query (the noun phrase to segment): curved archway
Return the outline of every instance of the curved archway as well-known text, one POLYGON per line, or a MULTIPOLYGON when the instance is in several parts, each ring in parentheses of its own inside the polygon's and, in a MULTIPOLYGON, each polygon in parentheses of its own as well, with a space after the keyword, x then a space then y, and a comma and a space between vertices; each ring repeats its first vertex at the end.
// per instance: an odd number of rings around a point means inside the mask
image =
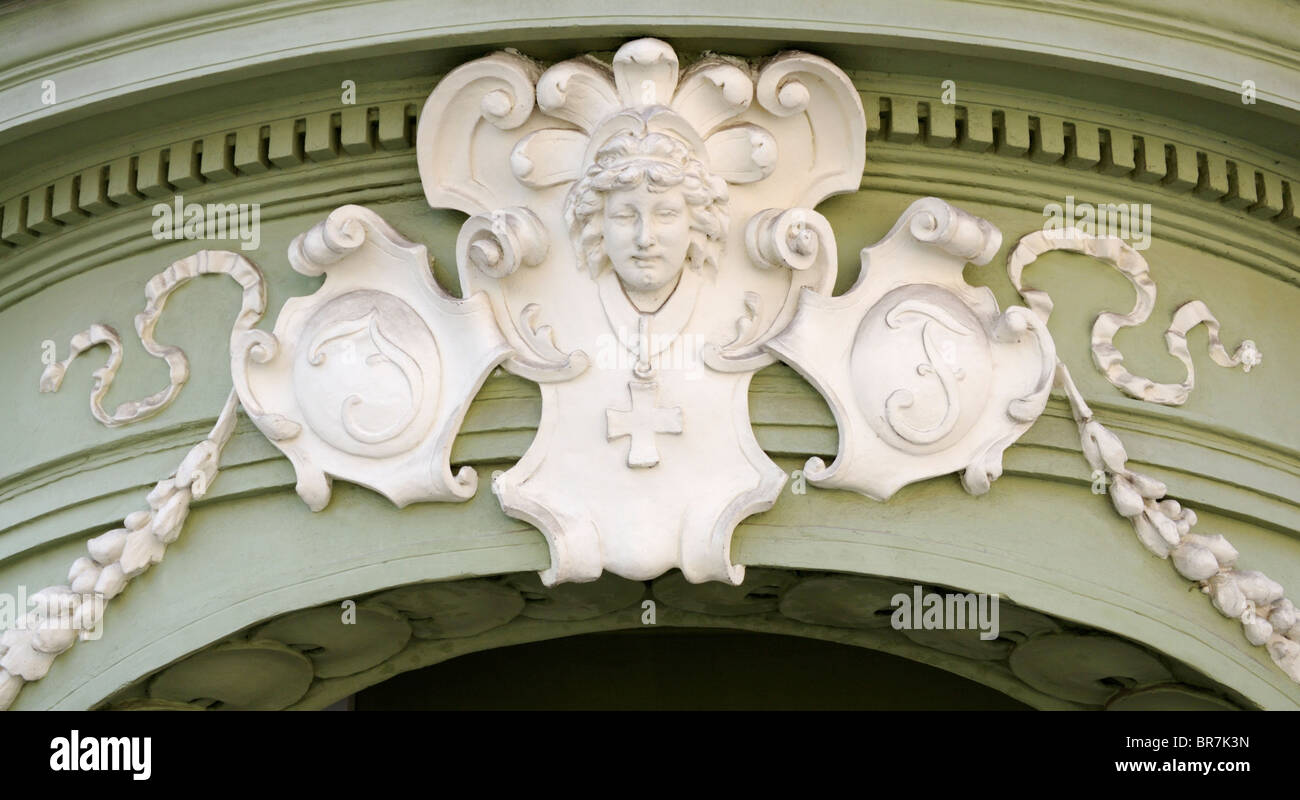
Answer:
MULTIPOLYGON (((126 329, 134 306, 103 302, 198 249, 196 242, 145 236, 154 199, 263 203, 265 228, 248 256, 265 270, 272 303, 312 292, 312 280, 285 267, 290 243, 342 202, 380 205, 391 225, 429 249, 438 283, 455 293, 459 212, 429 209, 416 169, 416 112, 443 71, 488 49, 512 45, 545 62, 618 45, 604 18, 557 31, 545 19, 522 19, 507 30, 478 17, 470 28, 410 30, 369 10, 416 50, 397 58, 382 45, 329 36, 248 82, 236 66, 260 63, 259 52, 213 66, 197 25, 161 38, 203 72, 169 72, 171 87, 224 85, 222 104, 197 91, 161 103, 163 88, 138 95, 120 71, 96 71, 106 90, 0 123, 12 173, 2 180, 0 327, 14 373, 5 401, 16 419, 0 480, 0 582, 7 591, 68 583, 89 539, 119 529, 210 425, 229 389, 227 332, 234 298, 196 285, 171 299, 161 338, 188 354, 196 373, 170 412, 122 432, 102 430, 84 408, 91 369, 77 366, 61 394, 40 397, 33 336, 58 344, 93 320, 126 329), (371 76, 359 106, 338 110, 336 70, 343 67, 371 76)), ((1026 48, 1003 37, 957 48, 947 31, 921 29, 934 51, 857 24, 852 3, 837 3, 841 24, 799 23, 815 51, 845 68, 866 116, 867 158, 860 189, 816 206, 836 232, 840 295, 859 277, 858 249, 875 241, 917 196, 942 195, 1014 237, 1041 228, 1046 208, 1075 198, 1156 206, 1159 229, 1147 257, 1163 288, 1152 326, 1187 297, 1212 298, 1228 339, 1254 335, 1269 358, 1249 381, 1197 367, 1198 392, 1178 409, 1123 398, 1099 372, 1077 370, 1080 391, 1128 447, 1134 464, 1198 513, 1205 533, 1223 535, 1241 548, 1242 569, 1264 569, 1286 588, 1300 584, 1300 480, 1293 413, 1274 398, 1295 395, 1300 370, 1288 369, 1295 306, 1296 154, 1286 122, 1294 99, 1261 93, 1259 109, 1181 69, 1225 49, 1212 41, 1184 42, 1168 30, 1147 30, 1143 40, 1177 42, 1160 68, 1132 63, 1106 78, 1059 46, 1059 27, 1045 15, 1017 28, 1026 48), (938 84, 958 62, 965 76, 956 103, 937 99, 938 84), (1007 47, 1035 69, 1008 66, 1007 47)), ((1010 451, 993 492, 971 499, 951 476, 909 486, 883 504, 838 491, 784 492, 770 512, 749 518, 735 533, 732 562, 796 575, 779 589, 776 610, 737 614, 678 607, 644 584, 636 598, 660 601, 661 619, 699 630, 734 630, 847 642, 909 657, 994 686, 1022 684, 1012 657, 1068 662, 1072 647, 1114 640, 1107 658, 1133 657, 1126 669, 1046 691, 1031 706, 1175 703, 1186 685, 1245 707, 1300 708, 1300 690, 1251 638, 1134 538, 1134 528, 1093 492, 1070 405, 1057 397, 1010 451), (790 617, 779 609, 784 593, 805 580, 834 578, 825 570, 997 594, 1065 629, 1030 632, 993 660, 840 620, 790 617)), ((233 664, 247 658, 290 677, 290 690, 243 697, 253 705, 316 707, 386 674, 477 650, 643 625, 635 604, 583 618, 539 619, 523 612, 482 631, 447 636, 428 630, 428 616, 366 602, 418 582, 506 586, 501 608, 538 606, 522 579, 551 565, 540 533, 504 515, 486 485, 465 505, 412 505, 400 511, 365 489, 339 482, 329 509, 310 515, 293 494, 293 471, 245 418, 234 430, 215 489, 199 500, 161 570, 141 575, 113 604, 102 640, 73 648, 24 689, 16 708, 80 708, 138 702, 162 675, 207 655, 233 664), (335 619, 345 597, 370 610, 369 636, 322 671, 320 645, 303 638, 303 613, 335 619)), ((749 413, 757 443, 794 482, 809 457, 835 456, 836 423, 818 393, 787 366, 757 372, 749 389, 749 413)), ((536 385, 495 373, 474 400, 450 457, 484 476, 517 462, 536 434, 540 402, 536 385)), ((1065 253, 1043 253, 1031 282, 1063 299, 1050 323, 1060 351, 1083 364, 1094 314, 1134 302, 1121 276, 1065 253)), ((659 20, 688 62, 716 47, 755 57, 791 46, 788 20, 659 20)), ((1132 367, 1163 381, 1170 357, 1151 326, 1122 345, 1132 367)), ((1003 308, 1023 300, 997 268, 967 269, 970 284, 991 290, 1003 308)), ((115 393, 133 397, 156 388, 157 376, 128 355, 115 393)), ((1279 35, 1238 19, 1224 27, 1260 44, 1279 35)), ((32 46, 58 48, 66 26, 37 26, 32 46)), ((260 30, 282 22, 251 9, 239 24, 260 30)), ((1091 23, 1139 34, 1120 14, 1091 23)), ((162 59, 131 59, 144 78, 162 59)), ((1251 61, 1256 77, 1286 69, 1251 61)), ((79 50, 63 66, 84 70, 79 50)), ((327 23, 348 34, 350 17, 327 23)))
POLYGON ((534 574, 418 584, 382 591, 356 600, 295 611, 250 628, 146 676, 104 701, 105 708, 272 708, 321 709, 393 677, 472 654, 569 638, 649 629, 729 632, 808 639, 870 650, 891 658, 917 662, 981 685, 1032 708, 1055 709, 1187 707, 1192 708, 1253 708, 1257 703, 1178 660, 1122 638, 989 597, 993 629, 980 625, 924 629, 916 615, 899 628, 898 596, 957 596, 956 590, 859 575, 754 568, 743 585, 689 584, 676 572, 644 584, 608 575, 596 582, 544 588, 534 574))
POLYGON ((656 628, 636 631, 587 634, 478 652, 389 678, 351 696, 351 710, 1005 710, 1028 710, 1032 707, 994 689, 926 664, 873 650, 810 638, 722 629, 656 628))

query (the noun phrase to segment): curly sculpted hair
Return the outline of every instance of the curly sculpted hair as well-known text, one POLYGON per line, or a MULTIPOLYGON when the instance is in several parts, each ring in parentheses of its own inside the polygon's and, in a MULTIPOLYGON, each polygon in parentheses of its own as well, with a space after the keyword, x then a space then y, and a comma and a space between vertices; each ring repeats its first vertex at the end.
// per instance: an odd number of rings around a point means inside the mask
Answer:
POLYGON ((723 179, 713 176, 685 142, 673 135, 657 132, 629 133, 615 135, 600 148, 586 174, 573 184, 565 200, 564 216, 578 255, 580 268, 585 266, 595 278, 609 263, 603 245, 603 217, 606 193, 635 188, 645 182, 654 193, 680 186, 686 202, 692 235, 686 258, 688 265, 697 270, 716 266, 729 222, 727 185, 723 179))

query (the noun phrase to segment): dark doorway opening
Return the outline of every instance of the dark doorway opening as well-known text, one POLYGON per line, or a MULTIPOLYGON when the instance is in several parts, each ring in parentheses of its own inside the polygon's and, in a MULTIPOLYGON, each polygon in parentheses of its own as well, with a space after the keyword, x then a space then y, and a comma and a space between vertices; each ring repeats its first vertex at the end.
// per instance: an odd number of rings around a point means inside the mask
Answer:
POLYGON ((667 628, 574 636, 468 654, 443 663, 405 673, 357 693, 355 710, 591 709, 596 710, 809 710, 818 709, 888 710, 1027 710, 1031 707, 989 687, 921 663, 859 647, 798 637, 723 630, 667 628))

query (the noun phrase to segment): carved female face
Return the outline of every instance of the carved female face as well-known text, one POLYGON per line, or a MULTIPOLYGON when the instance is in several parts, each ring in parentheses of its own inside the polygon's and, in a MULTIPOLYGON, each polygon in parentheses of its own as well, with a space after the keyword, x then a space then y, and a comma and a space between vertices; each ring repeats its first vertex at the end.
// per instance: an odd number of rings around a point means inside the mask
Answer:
POLYGON ((685 265, 697 270, 716 267, 729 223, 727 209, 728 195, 725 180, 712 175, 687 143, 668 133, 640 130, 616 134, 600 148, 565 198, 564 216, 580 263, 595 278, 610 266, 631 300, 641 311, 653 311, 672 294, 685 265))
POLYGON ((652 292, 673 285, 681 273, 691 241, 691 222, 685 197, 679 186, 654 191, 647 181, 632 188, 613 191, 607 195, 602 229, 605 252, 621 282, 631 291, 652 292))

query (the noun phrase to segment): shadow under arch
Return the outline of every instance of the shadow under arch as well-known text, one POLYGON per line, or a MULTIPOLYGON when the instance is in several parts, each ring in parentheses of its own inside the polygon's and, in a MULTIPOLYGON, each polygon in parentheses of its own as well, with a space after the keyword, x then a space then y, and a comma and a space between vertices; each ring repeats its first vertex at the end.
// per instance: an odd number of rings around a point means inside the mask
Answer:
POLYGON ((566 637, 470 653, 432 666, 403 673, 362 690, 331 709, 445 711, 470 710, 1032 710, 1029 706, 993 689, 928 665, 878 651, 805 637, 735 630, 646 626, 641 628, 566 637))
POLYGON ((916 629, 895 629, 894 597, 954 597, 980 600, 972 593, 872 576, 753 568, 742 586, 687 583, 677 571, 644 583, 608 575, 593 583, 544 588, 534 573, 415 584, 380 591, 355 601, 297 610, 250 627, 144 677, 101 703, 99 707, 121 709, 203 708, 320 709, 391 678, 474 653, 565 638, 647 628, 708 630, 795 637, 863 648, 931 666, 982 685, 1035 709, 1255 708, 1258 704, 1180 661, 1120 637, 1003 601, 996 602, 997 638, 981 639, 979 626, 924 628, 915 614, 916 629))

